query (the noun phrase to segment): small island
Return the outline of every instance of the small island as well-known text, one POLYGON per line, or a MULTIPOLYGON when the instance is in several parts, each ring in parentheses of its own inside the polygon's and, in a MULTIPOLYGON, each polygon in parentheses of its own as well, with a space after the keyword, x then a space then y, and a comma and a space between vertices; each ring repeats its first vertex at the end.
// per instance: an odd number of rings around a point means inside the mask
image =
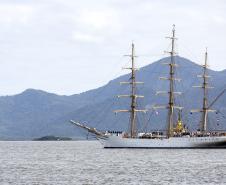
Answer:
POLYGON ((44 136, 42 137, 33 139, 33 141, 68 141, 72 140, 72 138, 66 137, 51 136, 44 136))

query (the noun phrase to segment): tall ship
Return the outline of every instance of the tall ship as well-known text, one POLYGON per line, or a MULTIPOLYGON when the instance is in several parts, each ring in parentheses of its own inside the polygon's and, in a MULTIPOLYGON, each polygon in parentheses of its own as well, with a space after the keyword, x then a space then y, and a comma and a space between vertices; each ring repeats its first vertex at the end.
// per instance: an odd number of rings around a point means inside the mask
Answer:
POLYGON ((173 26, 172 35, 168 37, 171 41, 171 49, 168 53, 170 54, 170 59, 168 63, 163 63, 169 67, 169 72, 167 77, 160 77, 160 79, 169 81, 169 87, 168 91, 160 91, 156 94, 166 94, 168 97, 168 103, 165 105, 157 105, 152 108, 155 109, 167 109, 167 119, 163 122, 166 122, 166 132, 160 132, 152 131, 144 133, 139 133, 137 126, 137 114, 141 113, 145 113, 149 110, 143 109, 138 109, 137 102, 139 98, 145 97, 136 93, 136 86, 143 83, 136 81, 135 54, 134 44, 132 42, 132 50, 130 55, 128 55, 131 59, 131 67, 127 68, 127 69, 131 70, 130 82, 122 82, 122 84, 130 85, 131 94, 127 95, 119 95, 118 97, 130 98, 130 109, 122 110, 117 110, 114 112, 130 113, 129 130, 124 132, 117 132, 111 131, 102 132, 78 122, 71 120, 70 122, 75 125, 82 128, 95 135, 95 136, 105 148, 155 148, 159 149, 164 148, 226 148, 226 131, 208 131, 208 114, 217 111, 212 109, 213 104, 225 93, 226 89, 225 89, 210 103, 208 102, 207 91, 213 87, 209 86, 208 80, 210 77, 207 70, 208 68, 207 62, 208 56, 207 49, 205 53, 205 62, 203 66, 203 74, 199 75, 202 80, 202 84, 194 87, 201 88, 203 92, 202 108, 191 110, 192 113, 201 113, 200 129, 196 131, 188 131, 182 122, 181 115, 182 107, 176 104, 176 96, 181 94, 181 92, 175 92, 175 83, 181 80, 175 76, 175 72, 177 65, 175 59, 176 55, 175 48, 175 43, 176 39, 175 34, 175 26, 173 26), (175 114, 178 113, 177 120, 175 114))

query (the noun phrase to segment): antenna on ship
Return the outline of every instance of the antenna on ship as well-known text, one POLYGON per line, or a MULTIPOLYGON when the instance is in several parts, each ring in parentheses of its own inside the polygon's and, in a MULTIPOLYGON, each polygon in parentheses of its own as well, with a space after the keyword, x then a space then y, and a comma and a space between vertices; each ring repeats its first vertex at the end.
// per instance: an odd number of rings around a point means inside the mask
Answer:
POLYGON ((207 49, 206 47, 205 58, 205 62, 203 66, 202 65, 203 71, 203 73, 204 74, 196 76, 203 79, 203 81, 202 85, 197 86, 193 86, 193 87, 198 88, 202 88, 203 90, 203 104, 202 109, 199 109, 191 110, 191 112, 200 112, 202 113, 201 126, 200 130, 204 133, 206 133, 207 129, 208 112, 213 112, 217 111, 215 110, 210 109, 210 106, 208 106, 208 89, 214 88, 210 86, 209 85, 208 78, 212 77, 210 76, 209 76, 207 71, 208 67, 208 54, 207 49))
POLYGON ((164 64, 169 66, 169 77, 160 77, 161 80, 168 80, 169 82, 169 91, 158 91, 157 94, 168 94, 168 100, 169 98, 168 105, 164 106, 156 106, 153 108, 163 108, 168 109, 167 128, 167 136, 168 138, 173 136, 174 117, 174 109, 179 109, 179 110, 183 108, 176 105, 175 104, 175 95, 179 95, 182 93, 180 92, 175 92, 175 86, 174 82, 176 81, 180 81, 182 79, 175 78, 175 69, 178 65, 175 62, 175 57, 177 53, 175 51, 175 40, 177 39, 175 36, 175 25, 173 25, 172 34, 173 35, 169 37, 165 37, 171 40, 171 51, 167 51, 165 52, 170 54, 170 62, 168 63, 164 63, 164 64))
POLYGON ((135 68, 135 58, 137 57, 135 54, 135 47, 133 41, 132 43, 132 47, 131 54, 129 55, 124 55, 131 58, 131 62, 132 66, 127 68, 122 68, 131 70, 131 74, 130 81, 128 82, 120 82, 120 84, 129 84, 131 87, 131 94, 129 95, 118 95, 119 98, 123 97, 127 97, 131 98, 131 105, 129 110, 118 110, 114 111, 115 113, 120 112, 129 112, 130 114, 130 137, 133 138, 137 137, 137 132, 136 113, 139 112, 145 112, 148 110, 141 110, 137 109, 137 98, 144 98, 144 96, 138 95, 136 93, 136 85, 139 84, 143 84, 143 82, 137 82, 136 79, 136 72, 138 69, 139 68, 135 68))

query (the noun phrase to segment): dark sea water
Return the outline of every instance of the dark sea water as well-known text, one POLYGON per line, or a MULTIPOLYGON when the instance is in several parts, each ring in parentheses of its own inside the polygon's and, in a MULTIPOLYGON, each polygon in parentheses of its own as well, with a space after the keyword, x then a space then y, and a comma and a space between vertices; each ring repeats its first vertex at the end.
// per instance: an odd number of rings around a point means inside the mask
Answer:
POLYGON ((226 184, 226 149, 212 149, 208 150, 204 149, 195 149, 191 150, 185 149, 171 150, 161 149, 163 150, 139 149, 103 149, 101 145, 96 141, 79 141, 57 142, 20 141, 14 142, 6 142, 2 141, 0 144, 0 185, 5 185, 9 184, 18 185, 68 185, 91 184, 110 184, 108 185, 120 184, 124 185, 129 184, 195 184, 226 184))

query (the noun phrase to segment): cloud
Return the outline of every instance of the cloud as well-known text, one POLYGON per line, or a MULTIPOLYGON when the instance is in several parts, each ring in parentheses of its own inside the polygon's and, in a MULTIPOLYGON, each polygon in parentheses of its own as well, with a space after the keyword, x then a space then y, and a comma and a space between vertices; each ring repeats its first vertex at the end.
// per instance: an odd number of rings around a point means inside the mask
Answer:
POLYGON ((133 39, 136 46, 136 53, 140 56, 137 63, 138 67, 151 62, 156 59, 163 57, 162 52, 167 49, 168 41, 163 38, 171 32, 171 25, 176 23, 176 32, 178 39, 179 54, 201 64, 203 60, 203 52, 205 47, 208 46, 210 55, 210 66, 218 70, 226 68, 225 44, 226 40, 225 34, 226 30, 226 2, 223 0, 216 1, 212 0, 183 0, 173 0, 169 1, 161 0, 97 0, 85 0, 81 1, 69 0, 22 0, 18 1, 12 0, 0 0, 0 55, 1 59, 0 76, 0 86, 4 86, 2 83, 6 78, 9 86, 15 89, 3 88, 0 93, 5 94, 13 94, 24 90, 24 88, 33 88, 46 90, 63 94, 71 94, 83 91, 103 85, 116 76, 116 72, 112 75, 112 69, 117 70, 117 75, 122 74, 120 70, 123 65, 129 59, 122 59, 121 56, 130 52, 130 44, 133 39), (82 77, 78 80, 72 79, 76 68, 76 76, 82 77), (9 75, 15 65, 18 67, 13 74, 9 75), (96 75, 88 76, 87 71, 96 75), (19 86, 17 82, 23 82, 23 86, 19 86), (107 78, 103 75, 108 74, 107 78))
POLYGON ((33 7, 29 5, 11 4, 1 4, 0 7, 0 22, 3 23, 11 24, 15 22, 15 23, 19 23, 24 24, 29 22, 27 21, 30 21, 34 12, 34 8, 33 7))
POLYGON ((217 15, 214 15, 212 19, 213 19, 213 22, 214 20, 217 24, 224 25, 226 24, 226 20, 225 17, 217 15))
POLYGON ((108 12, 99 11, 89 10, 83 10, 78 17, 76 21, 78 22, 76 23, 87 25, 87 26, 93 28, 91 29, 100 30, 105 29, 108 25, 109 27, 109 19, 112 19, 112 14, 111 14, 108 12))
POLYGON ((93 8, 87 7, 89 8, 79 10, 74 18, 75 31, 72 34, 72 38, 77 41, 84 42, 95 42, 97 43, 102 42, 113 35, 114 35, 118 34, 121 30, 122 29, 121 22, 118 16, 118 12, 115 11, 108 7, 102 8, 93 8))
MULTIPOLYGON (((79 11, 76 16, 75 19, 75 24, 79 25, 81 29, 86 29, 86 31, 91 30, 89 31, 97 32, 99 33, 103 31, 108 30, 108 34, 111 29, 112 29, 115 31, 120 29, 120 20, 118 16, 119 12, 116 11, 109 7, 104 7, 106 8, 88 8, 80 10, 79 11)), ((105 34, 107 34, 106 31, 105 34)))
POLYGON ((74 32, 73 35, 73 39, 77 41, 86 42, 100 42, 104 39, 102 37, 95 35, 88 34, 79 32, 74 32))

